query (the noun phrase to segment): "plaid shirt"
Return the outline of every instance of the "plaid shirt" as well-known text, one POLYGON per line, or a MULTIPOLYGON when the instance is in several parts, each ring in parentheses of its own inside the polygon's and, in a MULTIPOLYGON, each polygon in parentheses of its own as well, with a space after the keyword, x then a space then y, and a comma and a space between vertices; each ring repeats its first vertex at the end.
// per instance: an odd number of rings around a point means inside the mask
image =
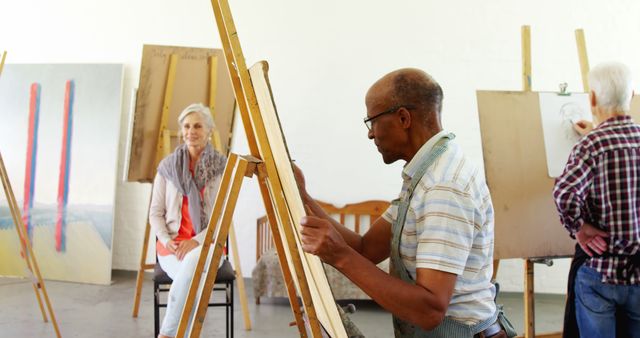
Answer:
POLYGON ((593 257, 586 264, 602 273, 602 283, 629 285, 640 284, 640 267, 630 268, 628 255, 639 253, 640 249, 640 125, 634 123, 630 116, 616 116, 605 121, 578 142, 573 149, 563 173, 556 181, 553 193, 562 224, 571 234, 573 238, 585 221, 609 233, 607 253, 609 257, 593 257))

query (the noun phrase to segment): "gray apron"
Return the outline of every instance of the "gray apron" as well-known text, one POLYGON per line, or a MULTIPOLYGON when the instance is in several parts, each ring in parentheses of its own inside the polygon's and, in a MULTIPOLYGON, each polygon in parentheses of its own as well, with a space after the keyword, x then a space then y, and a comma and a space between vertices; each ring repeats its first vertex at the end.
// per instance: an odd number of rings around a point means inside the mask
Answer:
MULTIPOLYGON (((404 226, 411 198, 415 188, 428 169, 437 159, 441 155, 445 152, 448 146, 448 142, 456 136, 452 134, 448 134, 441 138, 436 144, 426 160, 421 164, 418 170, 411 180, 407 191, 404 198, 393 201, 392 204, 397 206, 397 216, 392 225, 392 237, 390 257, 391 262, 390 267, 390 274, 408 283, 415 284, 415 280, 410 275, 401 259, 399 249, 401 236, 404 226)), ((477 333, 481 332, 490 326, 497 320, 498 313, 497 310, 495 314, 486 320, 473 325, 467 325, 456 321, 446 316, 441 324, 432 330, 426 331, 410 323, 404 321, 394 316, 393 319, 395 338, 472 338, 477 333)))

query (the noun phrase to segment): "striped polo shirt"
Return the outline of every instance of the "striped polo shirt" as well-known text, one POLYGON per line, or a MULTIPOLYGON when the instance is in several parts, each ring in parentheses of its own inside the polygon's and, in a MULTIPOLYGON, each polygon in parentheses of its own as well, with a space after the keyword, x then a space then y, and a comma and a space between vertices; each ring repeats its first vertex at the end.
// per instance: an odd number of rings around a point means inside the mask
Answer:
MULTIPOLYGON (((426 268, 452 273, 458 275, 446 316, 466 324, 474 324, 492 316, 496 309, 494 301, 495 289, 491 282, 493 257, 494 233, 494 214, 489 191, 483 176, 479 174, 478 168, 468 161, 459 145, 449 141, 449 147, 429 168, 416 187, 408 210, 400 244, 400 255, 411 276, 416 279, 416 268, 426 268)), ((400 198, 405 196, 410 182, 437 142, 448 133, 442 131, 426 142, 402 171, 403 185, 400 198)), ((393 205, 383 215, 384 219, 391 223, 397 218, 397 207, 393 205)))

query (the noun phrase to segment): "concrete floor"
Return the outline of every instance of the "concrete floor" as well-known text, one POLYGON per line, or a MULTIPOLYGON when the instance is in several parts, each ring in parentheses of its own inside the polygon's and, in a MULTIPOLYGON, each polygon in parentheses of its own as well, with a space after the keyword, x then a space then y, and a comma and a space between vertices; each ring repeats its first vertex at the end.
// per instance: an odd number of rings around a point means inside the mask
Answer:
MULTIPOLYGON (((145 281, 138 319, 131 317, 135 280, 135 272, 114 271, 112 286, 104 286, 48 281, 45 284, 63 337, 153 337, 153 311, 152 284, 149 275, 145 281)), ((0 337, 55 337, 52 324, 43 322, 34 293, 29 281, 24 279, 0 278, 0 337)), ((247 279, 250 314, 253 326, 252 331, 245 331, 236 288, 235 307, 235 337, 298 337, 296 327, 289 327, 288 323, 294 320, 287 299, 263 299, 261 305, 255 305, 252 295, 251 280, 247 279)), ((392 337, 391 317, 374 303, 367 301, 354 302, 358 311, 352 315, 354 321, 367 337, 392 337)), ((554 295, 536 295, 536 329, 538 333, 561 331, 564 305, 564 296, 554 295)), ((504 293, 499 299, 511 321, 519 332, 523 331, 523 317, 522 294, 510 294, 504 293)), ((224 337, 224 311, 220 308, 209 308, 202 337, 224 337)))

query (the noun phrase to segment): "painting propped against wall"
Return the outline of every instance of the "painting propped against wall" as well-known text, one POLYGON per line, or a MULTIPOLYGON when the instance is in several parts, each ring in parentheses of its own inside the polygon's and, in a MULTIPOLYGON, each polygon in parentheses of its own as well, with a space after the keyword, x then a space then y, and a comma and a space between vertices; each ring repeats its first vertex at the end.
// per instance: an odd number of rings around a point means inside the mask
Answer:
MULTIPOLYGON (((115 64, 25 64, 21 65, 6 65, 0 80, 0 146, 15 196, 22 208, 24 226, 31 241, 44 279, 104 284, 110 283, 111 279, 114 209, 121 113, 123 66, 115 64)), ((7 202, 2 194, 0 198, 0 276, 24 276, 27 271, 7 202)))

